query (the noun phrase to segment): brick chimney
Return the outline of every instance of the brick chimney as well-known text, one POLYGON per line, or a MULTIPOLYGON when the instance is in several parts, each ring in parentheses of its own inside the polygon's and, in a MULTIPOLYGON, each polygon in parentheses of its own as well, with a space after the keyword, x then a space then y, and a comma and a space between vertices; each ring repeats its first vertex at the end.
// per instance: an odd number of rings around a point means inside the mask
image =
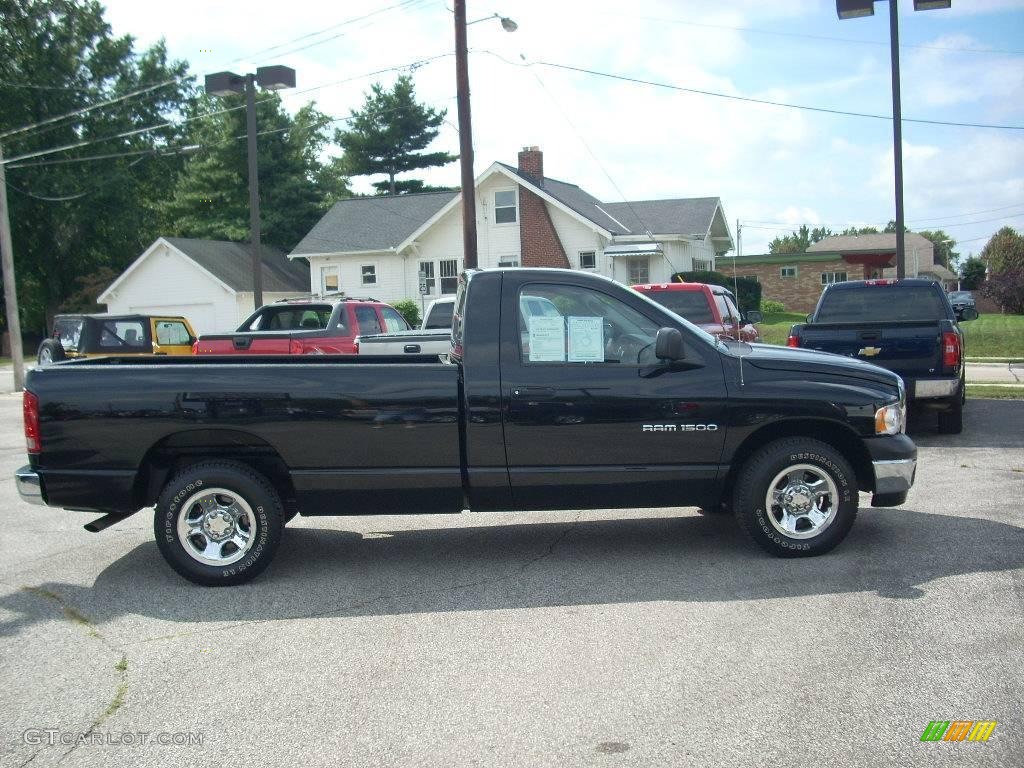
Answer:
MULTIPOLYGON (((519 210, 521 261, 522 267, 547 267, 570 268, 570 264, 553 223, 545 201, 520 184, 519 189, 519 210)), ((530 180, 535 186, 543 188, 543 154, 537 146, 524 147, 518 154, 518 170, 530 180)))
POLYGON ((538 146, 529 146, 522 149, 518 154, 518 167, 519 171, 532 177, 538 186, 542 186, 544 177, 543 168, 543 154, 538 146))

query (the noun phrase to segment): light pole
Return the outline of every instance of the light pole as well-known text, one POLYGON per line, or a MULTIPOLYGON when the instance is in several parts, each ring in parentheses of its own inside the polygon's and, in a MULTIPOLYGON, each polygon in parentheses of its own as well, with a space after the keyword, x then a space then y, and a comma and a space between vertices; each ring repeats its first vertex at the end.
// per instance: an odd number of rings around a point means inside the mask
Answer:
MULTIPOLYGON (((901 120, 898 20, 897 0, 889 0, 893 120, 895 183, 897 279, 905 277, 905 249, 901 120)), ((836 0, 837 14, 840 20, 874 15, 874 3, 879 0, 836 0)), ((951 0, 913 0, 915 11, 938 9, 951 7, 951 0)))
POLYGON ((257 129, 255 103, 255 91, 257 85, 267 90, 277 90, 296 87, 295 69, 284 66, 276 65, 257 68, 255 74, 240 75, 226 71, 205 76, 205 89, 208 94, 222 96, 244 92, 246 96, 249 188, 250 208, 250 240, 253 275, 254 305, 257 310, 262 306, 262 263, 260 253, 261 232, 259 202, 257 151, 257 129))
POLYGON ((467 25, 498 17, 505 32, 514 32, 517 28, 516 22, 497 14, 467 23, 465 0, 454 0, 454 12, 456 51, 457 106, 460 149, 461 193, 462 197, 464 269, 476 268, 477 264, 477 242, 475 204, 475 181, 473 169, 473 153, 468 70, 467 25))

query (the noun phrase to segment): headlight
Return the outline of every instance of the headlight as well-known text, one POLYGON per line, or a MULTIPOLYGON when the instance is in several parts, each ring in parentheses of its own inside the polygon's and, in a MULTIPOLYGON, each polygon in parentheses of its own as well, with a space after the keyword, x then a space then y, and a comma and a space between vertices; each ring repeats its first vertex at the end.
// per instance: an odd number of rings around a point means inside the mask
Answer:
POLYGON ((895 403, 878 409, 875 415, 875 431, 876 435, 896 435, 905 431, 905 407, 900 403, 895 403))

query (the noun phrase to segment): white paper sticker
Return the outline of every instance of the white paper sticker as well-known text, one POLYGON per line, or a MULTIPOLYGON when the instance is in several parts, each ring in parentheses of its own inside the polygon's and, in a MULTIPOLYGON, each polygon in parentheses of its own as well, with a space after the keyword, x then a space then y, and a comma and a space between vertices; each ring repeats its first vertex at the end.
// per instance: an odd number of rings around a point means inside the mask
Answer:
POLYGON ((566 362, 565 328, 564 317, 544 317, 536 316, 529 318, 529 358, 531 362, 566 362))
POLYGON ((603 317, 581 317, 569 316, 568 321, 568 362, 603 362, 605 348, 603 334, 603 317))

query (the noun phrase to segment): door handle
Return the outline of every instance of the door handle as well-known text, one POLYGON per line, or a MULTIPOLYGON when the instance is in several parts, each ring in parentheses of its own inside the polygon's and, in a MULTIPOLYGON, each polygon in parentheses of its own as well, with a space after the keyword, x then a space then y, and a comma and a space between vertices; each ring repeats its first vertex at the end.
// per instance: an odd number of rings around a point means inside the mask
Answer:
POLYGON ((404 353, 415 354, 420 353, 421 349, 420 344, 408 344, 404 346, 404 353))
POLYGON ((557 390, 552 387, 528 386, 512 388, 512 396, 519 399, 534 400, 551 399, 555 397, 557 390))

